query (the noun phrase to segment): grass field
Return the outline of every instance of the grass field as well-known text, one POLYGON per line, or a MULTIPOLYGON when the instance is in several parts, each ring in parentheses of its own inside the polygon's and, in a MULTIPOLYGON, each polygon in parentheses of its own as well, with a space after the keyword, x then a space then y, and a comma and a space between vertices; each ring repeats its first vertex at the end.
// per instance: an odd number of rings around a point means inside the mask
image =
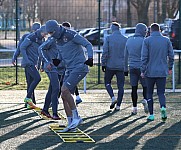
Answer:
MULTIPOLYGON (((63 143, 61 139, 55 134, 49 130, 48 126, 57 122, 40 119, 35 112, 24 108, 23 99, 26 93, 25 89, 16 91, 12 90, 4 91, 6 90, 0 90, 1 99, 0 102, 0 116, 1 120, 0 125, 1 128, 0 133, 0 149, 37 150, 43 149, 48 150, 52 149, 57 150, 177 150, 181 149, 181 93, 166 93, 167 101, 167 108, 168 118, 166 122, 161 122, 158 99, 156 95, 154 95, 154 104, 155 120, 151 122, 146 121, 147 116, 144 112, 141 102, 142 97, 139 93, 138 110, 138 114, 134 116, 130 116, 132 107, 130 93, 125 93, 124 96, 122 106, 120 111, 111 111, 109 108, 110 100, 106 92, 99 93, 99 91, 93 93, 88 91, 87 94, 80 93, 83 101, 78 107, 79 114, 84 120, 83 124, 79 126, 79 129, 86 133, 94 139, 96 143, 63 143)), ((36 91, 37 105, 42 108, 46 91, 36 91)), ((65 112, 64 112, 61 99, 60 98, 59 110, 65 117, 65 112)), ((59 121, 60 124, 66 124, 65 121, 59 121)))
MULTIPOLYGON (((12 89, 17 90, 22 90, 26 89, 26 84, 24 72, 24 69, 20 67, 18 67, 18 83, 19 84, 15 85, 16 81, 16 76, 15 71, 16 73, 15 67, 2 67, 4 68, 0 68, 0 89, 8 90, 12 89)), ((86 79, 86 83, 87 89, 105 89, 104 82, 104 74, 101 70, 100 73, 100 84, 98 84, 98 66, 93 66, 95 67, 91 67, 86 79)), ((49 81, 47 76, 45 72, 44 72, 42 73, 41 74, 41 81, 38 86, 37 89, 39 89, 43 90, 48 89, 49 81)), ((172 79, 170 75, 167 79, 167 83, 166 88, 168 89, 172 89, 172 79)), ((125 78, 125 89, 129 89, 131 88, 129 82, 129 76, 125 78)), ((117 89, 116 79, 114 76, 112 83, 114 89, 117 89)), ((82 80, 79 84, 79 89, 83 90, 83 82, 82 80)), ((181 84, 176 84, 176 88, 180 89, 181 88, 181 84)), ((141 88, 141 86, 138 87, 141 88)), ((176 76, 177 78, 177 75, 176 76)))

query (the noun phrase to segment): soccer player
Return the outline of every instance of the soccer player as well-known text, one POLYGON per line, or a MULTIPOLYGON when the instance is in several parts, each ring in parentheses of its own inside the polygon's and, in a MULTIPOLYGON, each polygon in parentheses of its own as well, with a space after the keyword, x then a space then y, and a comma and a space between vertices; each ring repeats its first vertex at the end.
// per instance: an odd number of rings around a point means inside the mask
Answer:
POLYGON ((129 64, 130 79, 130 83, 132 87, 132 91, 131 94, 133 106, 132 113, 132 115, 136 115, 137 113, 137 102, 138 96, 137 92, 138 86, 138 82, 140 81, 143 88, 143 96, 142 105, 143 103, 145 113, 148 113, 148 108, 146 98, 147 100, 147 90, 145 78, 141 78, 141 73, 140 69, 141 63, 141 55, 142 45, 143 41, 148 29, 146 25, 142 23, 138 23, 136 26, 136 28, 134 36, 128 38, 125 49, 125 71, 128 75, 128 66, 129 64))
MULTIPOLYGON (((12 60, 12 63, 15 67, 17 58, 20 54, 20 48, 21 44, 28 35, 34 32, 40 28, 41 26, 41 24, 37 22, 33 23, 33 24, 31 28, 31 32, 29 33, 24 34, 20 40, 18 44, 18 46, 15 52, 14 53, 12 60)), ((25 74, 27 85, 27 92, 28 90, 30 85, 33 79, 29 75, 26 71, 26 68, 25 70, 25 74)), ((35 95, 33 90, 32 96, 31 97, 34 104, 36 104, 35 95)), ((25 107, 29 106, 29 104, 28 106, 25 102, 25 107)))
POLYGON ((68 121, 68 125, 64 130, 59 132, 67 132, 71 130, 76 128, 82 121, 81 117, 79 115, 72 95, 74 92, 77 85, 86 75, 89 71, 88 66, 93 66, 93 51, 91 43, 81 36, 76 32, 72 30, 66 29, 64 27, 60 26, 56 20, 50 20, 46 22, 46 30, 51 36, 52 37, 56 39, 57 48, 59 49, 62 57, 62 60, 64 60, 66 67, 66 69, 63 84, 61 88, 61 95, 63 102, 68 121), (86 60, 82 46, 83 46, 87 49, 88 55, 88 59, 86 60))
POLYGON ((105 41, 103 45, 103 53, 101 58, 102 64, 102 71, 106 73, 105 74, 104 80, 106 89, 112 101, 111 106, 110 104, 110 109, 112 109, 114 108, 116 103, 117 103, 115 110, 120 110, 120 105, 121 105, 124 92, 124 82, 125 78, 124 73, 124 64, 125 66, 124 57, 124 51, 127 39, 127 37, 123 36, 120 31, 120 26, 117 22, 113 22, 111 25, 111 29, 113 33, 105 39, 105 41), (118 97, 117 99, 115 98, 111 84, 111 81, 114 75, 116 75, 117 80, 118 92, 118 97))
MULTIPOLYGON (((82 102, 82 100, 79 94, 78 87, 77 85, 75 89, 76 101, 76 105, 77 105, 82 102)), ((64 27, 67 29, 70 29, 71 28, 71 24, 70 23, 66 21, 67 22, 63 22, 62 25, 64 27)))
POLYGON ((27 94, 25 99, 24 100, 25 103, 29 103, 27 105, 28 108, 32 108, 32 109, 36 108, 36 105, 32 102, 32 98, 31 97, 33 93, 34 90, 40 81, 41 79, 40 75, 37 68, 38 58, 39 57, 38 50, 39 46, 44 42, 44 38, 47 34, 45 30, 45 26, 41 26, 41 28, 36 31, 35 32, 28 35, 22 43, 20 47, 20 50, 23 57, 21 64, 21 66, 25 68, 28 77, 29 75, 32 79, 32 81, 30 84, 28 89, 27 90, 27 94))
POLYGON ((52 37, 49 37, 39 48, 39 55, 43 63, 43 68, 45 72, 46 72, 49 79, 50 80, 49 85, 48 91, 46 95, 45 100, 44 106, 41 112, 41 114, 45 115, 46 117, 51 118, 55 120, 59 120, 61 119, 58 115, 57 111, 58 107, 58 95, 60 90, 59 81, 58 71, 57 69, 60 64, 61 57, 60 53, 57 49, 56 45, 55 40, 52 40, 52 37), (50 105, 50 103, 51 103, 53 114, 53 116, 51 116, 48 110, 50 105))
POLYGON ((153 105, 153 96, 154 86, 156 83, 157 90, 157 94, 159 99, 161 115, 162 120, 164 121, 167 119, 166 106, 165 88, 166 84, 166 79, 167 75, 172 73, 172 69, 174 61, 174 57, 173 48, 171 43, 168 37, 163 36, 160 32, 160 28, 159 24, 155 23, 154 22, 151 26, 151 33, 149 37, 144 40, 141 57, 142 62, 141 67, 141 75, 143 78, 146 77, 147 87, 147 101, 150 115, 148 116, 147 120, 152 121, 154 120, 153 105))

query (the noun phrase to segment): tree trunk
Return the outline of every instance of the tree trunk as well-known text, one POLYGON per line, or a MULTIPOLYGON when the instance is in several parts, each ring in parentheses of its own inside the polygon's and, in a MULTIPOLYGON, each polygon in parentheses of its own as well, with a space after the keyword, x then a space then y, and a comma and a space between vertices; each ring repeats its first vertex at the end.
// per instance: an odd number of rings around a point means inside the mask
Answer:
POLYGON ((131 8, 130 4, 130 0, 127 0, 127 24, 128 28, 130 26, 132 26, 132 18, 131 11, 130 6, 131 8))
POLYGON ((112 10, 112 14, 113 18, 115 17, 116 19, 117 15, 116 8, 116 4, 117 0, 113 0, 112 10))

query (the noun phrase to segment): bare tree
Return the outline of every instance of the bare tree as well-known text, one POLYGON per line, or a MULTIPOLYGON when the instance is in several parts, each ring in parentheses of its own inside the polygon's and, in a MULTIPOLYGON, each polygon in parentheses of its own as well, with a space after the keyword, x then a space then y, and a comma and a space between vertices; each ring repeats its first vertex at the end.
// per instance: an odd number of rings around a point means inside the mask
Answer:
POLYGON ((148 24, 149 19, 148 18, 148 9, 151 1, 149 0, 131 0, 131 3, 136 9, 138 17, 138 22, 142 22, 143 23, 148 24))
POLYGON ((132 26, 132 19, 131 10, 130 1, 132 0, 127 0, 127 26, 132 26))
POLYGON ((116 4, 117 0, 113 0, 112 11, 112 17, 115 18, 117 17, 116 4))

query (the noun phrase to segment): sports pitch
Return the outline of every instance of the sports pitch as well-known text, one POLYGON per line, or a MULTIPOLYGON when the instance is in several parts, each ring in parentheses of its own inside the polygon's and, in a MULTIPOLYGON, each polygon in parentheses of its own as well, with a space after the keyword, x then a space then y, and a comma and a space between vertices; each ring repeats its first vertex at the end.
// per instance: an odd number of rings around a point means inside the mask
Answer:
MULTIPOLYGON (((144 113, 141 101, 142 97, 139 93, 138 110, 138 115, 130 116, 132 108, 130 93, 125 93, 123 100, 121 111, 113 111, 109 110, 110 100, 106 92, 87 92, 87 94, 80 94, 83 101, 78 107, 79 114, 83 119, 83 124, 79 126, 79 129, 95 140, 95 143, 66 143, 62 141, 60 137, 50 130, 49 127, 52 124, 58 123, 62 125, 66 125, 66 120, 58 121, 46 120, 42 119, 32 110, 27 110, 24 106, 23 100, 26 93, 26 90, 20 91, 4 91, 0 90, 0 116, 1 120, 0 125, 1 125, 0 136, 0 150, 11 149, 26 150, 40 150, 44 149, 51 150, 104 150, 137 150, 141 149, 158 150, 176 150, 181 149, 181 93, 166 93, 167 101, 167 108, 168 118, 166 122, 161 122, 158 99, 156 95, 154 96, 155 100, 154 106, 155 114, 155 120, 151 122, 146 122, 147 114, 144 113)), ((42 108, 46 91, 36 91, 37 105, 42 108)), ((59 112, 65 116, 61 99, 58 100, 60 101, 59 108, 59 112)))

